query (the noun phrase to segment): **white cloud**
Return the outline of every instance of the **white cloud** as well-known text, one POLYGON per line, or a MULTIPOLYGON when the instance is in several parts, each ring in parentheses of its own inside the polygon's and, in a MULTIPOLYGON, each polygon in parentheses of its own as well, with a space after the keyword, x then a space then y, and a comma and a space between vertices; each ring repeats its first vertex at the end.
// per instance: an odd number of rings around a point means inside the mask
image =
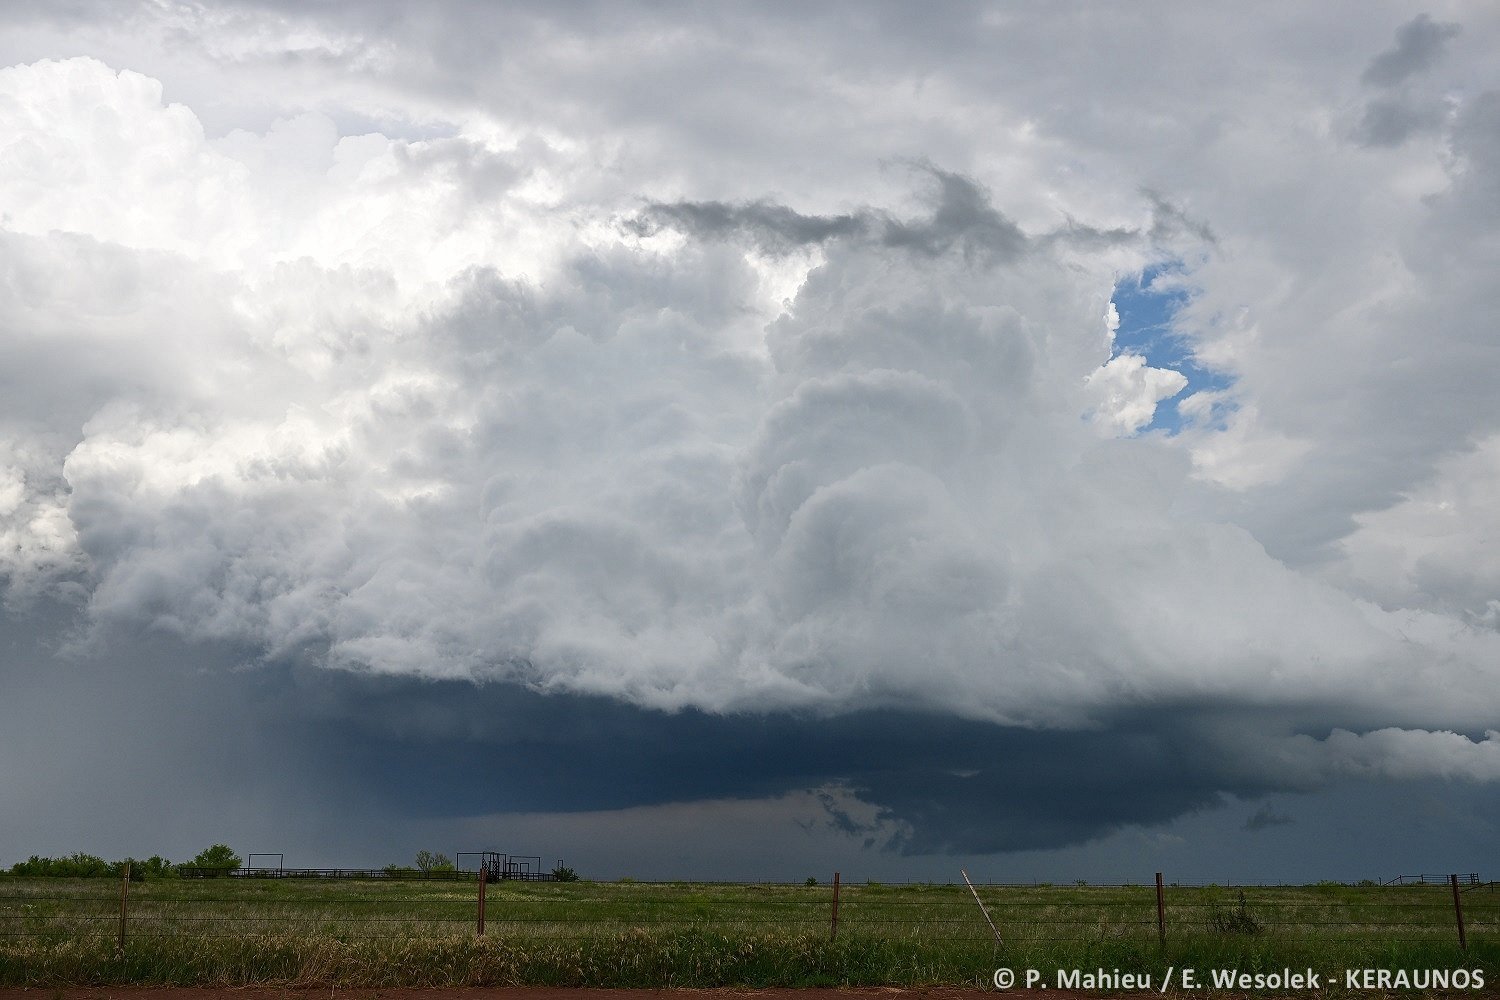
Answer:
POLYGON ((1190 427, 1185 439, 1190 442, 1195 475, 1224 488, 1236 491, 1275 485, 1289 475, 1312 449, 1312 443, 1264 428, 1260 408, 1254 403, 1230 407, 1228 413, 1223 412, 1235 395, 1226 391, 1203 390, 1190 395, 1179 403, 1179 411, 1190 427), (1201 427, 1208 433, 1193 433, 1201 427))
POLYGON ((1274 761, 1262 762, 1262 766, 1314 786, 1339 778, 1410 780, 1435 777, 1451 780, 1490 782, 1500 780, 1500 734, 1489 729, 1480 741, 1449 731, 1432 731, 1386 728, 1362 733, 1335 728, 1324 740, 1304 735, 1288 738, 1273 751, 1274 761))
POLYGON ((95 59, 83 57, 0 69, 0 126, 8 137, 0 174, 6 230, 40 236, 57 229, 132 248, 170 251, 221 269, 256 271, 278 261, 312 260, 323 266, 382 270, 408 286, 441 281, 464 267, 496 263, 541 277, 557 236, 533 214, 549 206, 530 197, 501 199, 511 188, 536 180, 550 154, 545 144, 529 138, 514 148, 500 148, 478 138, 445 138, 401 142, 377 133, 342 135, 328 116, 310 111, 275 120, 263 134, 237 129, 211 141, 191 108, 164 102, 161 82, 128 69, 117 72, 95 59))
POLYGON ((66 487, 59 471, 49 463, 49 456, 32 442, 11 440, 0 453, 0 578, 9 584, 5 596, 9 602, 19 602, 46 593, 77 598, 77 589, 68 582, 83 568, 74 528, 69 516, 66 487))
POLYGON ((1500 552, 1495 551, 1500 535, 1500 513, 1493 499, 1500 494, 1500 435, 1483 441, 1467 454, 1450 457, 1441 464, 1432 480, 1386 509, 1358 515, 1358 529, 1342 540, 1343 561, 1330 568, 1329 575, 1389 606, 1424 607, 1447 612, 1459 618, 1489 623, 1500 591, 1500 552))
POLYGON ((1132 434, 1148 426, 1154 418, 1157 404, 1176 395, 1187 386, 1189 380, 1179 372, 1148 366, 1143 356, 1123 352, 1112 358, 1084 379, 1092 392, 1097 394, 1098 402, 1091 416, 1096 423, 1119 434, 1132 434))

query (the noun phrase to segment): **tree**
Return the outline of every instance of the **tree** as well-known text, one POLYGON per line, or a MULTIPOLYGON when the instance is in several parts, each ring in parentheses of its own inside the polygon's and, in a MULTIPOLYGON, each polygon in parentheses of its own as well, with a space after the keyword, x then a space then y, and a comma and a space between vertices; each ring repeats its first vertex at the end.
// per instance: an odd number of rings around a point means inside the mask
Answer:
POLYGON ((453 863, 446 855, 422 850, 416 855, 416 866, 425 873, 452 871, 456 869, 453 863))
POLYGON ((191 864, 199 869, 212 870, 226 870, 240 868, 242 860, 229 846, 222 844, 215 844, 203 851, 194 858, 191 864))
POLYGON ((580 880, 573 868, 564 866, 560 864, 551 872, 554 881, 565 882, 572 882, 580 880))

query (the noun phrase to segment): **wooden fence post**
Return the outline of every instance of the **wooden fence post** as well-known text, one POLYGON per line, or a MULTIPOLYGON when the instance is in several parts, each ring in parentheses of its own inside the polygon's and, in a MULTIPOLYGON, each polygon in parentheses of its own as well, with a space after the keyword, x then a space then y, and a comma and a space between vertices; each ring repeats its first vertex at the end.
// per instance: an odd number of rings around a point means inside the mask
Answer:
POLYGON ((1467 950, 1465 927, 1457 873, 1450 875, 1450 880, 1456 919, 1459 942, 1462 950, 1467 950))
POLYGON ((485 932, 485 921, 486 887, 488 879, 488 871, 486 866, 482 864, 479 869, 479 879, 477 909, 477 935, 482 937, 485 932))
POLYGON ((840 873, 836 871, 833 877, 833 890, 831 911, 830 940, 832 941, 836 939, 838 923, 839 900, 840 886, 840 873))
POLYGON ((1162 872, 1157 872, 1155 877, 1157 917, 1160 945, 1164 947, 1166 942, 1166 930, 1163 881, 1163 876, 1162 872))
POLYGON ((126 861, 123 866, 118 927, 118 935, 117 944, 119 952, 123 955, 126 941, 127 915, 128 888, 131 867, 130 862, 126 861))

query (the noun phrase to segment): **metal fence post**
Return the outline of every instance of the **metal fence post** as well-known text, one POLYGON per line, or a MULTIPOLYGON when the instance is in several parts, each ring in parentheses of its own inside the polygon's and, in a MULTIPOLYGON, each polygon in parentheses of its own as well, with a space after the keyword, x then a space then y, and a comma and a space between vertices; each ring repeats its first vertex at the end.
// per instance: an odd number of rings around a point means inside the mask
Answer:
POLYGON ((479 878, 477 912, 477 936, 483 936, 485 931, 485 919, 486 887, 488 879, 488 872, 486 866, 482 865, 479 869, 479 878))
POLYGON ((1450 880, 1456 919, 1459 942, 1462 950, 1467 950, 1465 927, 1457 873, 1450 875, 1450 880))
POLYGON ((831 912, 830 937, 830 941, 836 940, 838 921, 840 883, 840 873, 836 871, 833 877, 833 890, 831 912))
POLYGON ((998 946, 1003 947, 1003 941, 1000 934, 978 894, 966 871, 961 867, 960 871, 983 916, 990 928, 998 946))
POLYGON ((128 888, 130 877, 130 862, 126 861, 123 865, 119 915, 117 944, 119 952, 123 955, 126 939, 127 917, 128 888))
POLYGON ((1163 875, 1160 871, 1155 876, 1157 919, 1160 945, 1164 947, 1166 942, 1166 930, 1163 881, 1163 875))

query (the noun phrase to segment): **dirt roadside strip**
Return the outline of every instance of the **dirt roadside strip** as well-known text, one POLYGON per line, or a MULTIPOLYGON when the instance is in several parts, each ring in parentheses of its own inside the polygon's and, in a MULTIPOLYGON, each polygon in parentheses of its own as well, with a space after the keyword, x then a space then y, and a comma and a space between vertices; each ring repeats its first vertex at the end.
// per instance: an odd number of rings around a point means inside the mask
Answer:
MULTIPOLYGON (((954 987, 833 987, 819 988, 609 989, 553 987, 359 988, 355 989, 254 987, 120 987, 0 987, 0 1000, 1140 1000, 1140 994, 1100 991, 1011 989, 1004 991, 954 987)), ((1205 990, 1204 995, 1220 1000, 1243 998, 1274 1000, 1281 997, 1305 998, 1321 996, 1320 992, 1240 994, 1205 990)), ((1444 992, 1420 994, 1424 997, 1472 1000, 1500 995, 1489 989, 1464 993, 1444 992)), ((1380 1000, 1398 995, 1378 992, 1360 994, 1361 1000, 1380 1000)), ((1405 1000, 1419 994, 1399 994, 1405 1000)))
POLYGON ((888 988, 884 987, 735 989, 603 989, 553 987, 363 988, 353 989, 250 987, 123 987, 0 987, 0 1000, 1043 1000, 1106 1000, 1121 995, 1099 992, 1016 990, 1002 991, 952 987, 888 988))

